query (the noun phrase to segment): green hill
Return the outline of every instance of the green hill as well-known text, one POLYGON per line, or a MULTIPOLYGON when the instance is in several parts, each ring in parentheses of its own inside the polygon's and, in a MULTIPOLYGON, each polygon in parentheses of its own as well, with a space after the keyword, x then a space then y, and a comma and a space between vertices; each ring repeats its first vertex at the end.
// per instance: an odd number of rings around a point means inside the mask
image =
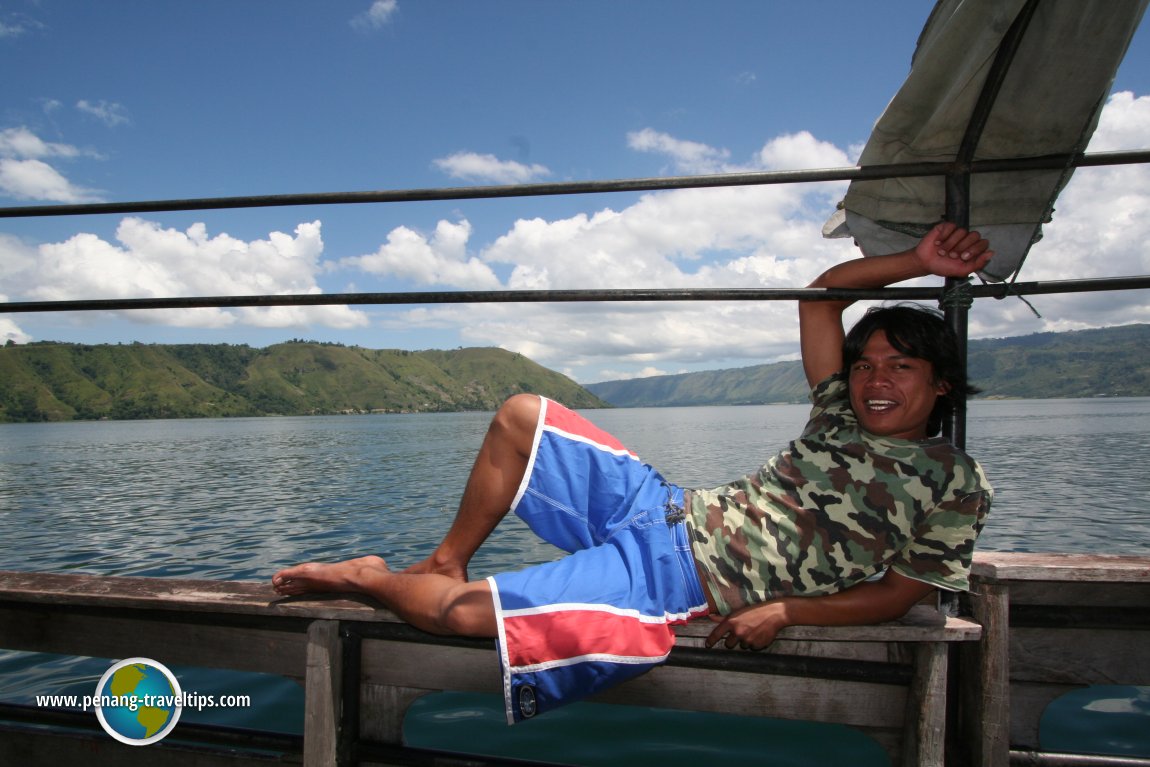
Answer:
POLYGON ((547 395, 576 407, 603 407, 605 403, 566 377, 513 353, 497 349, 462 349, 451 351, 378 350, 296 341, 259 349, 241 345, 91 345, 40 343, 0 347, 0 422, 287 415, 369 412, 414 412, 494 410, 507 396, 526 391, 547 395))
MULTIPOLYGON (((0 422, 323 414, 342 413, 494 410, 507 396, 524 391, 544 394, 577 408, 732 405, 806 401, 807 390, 800 362, 589 384, 584 387, 517 354, 494 348, 419 351, 375 350, 333 344, 293 341, 261 349, 240 345, 83 345, 48 342, 0 347, 0 422)), ((1150 396, 1150 324, 970 342, 969 373, 984 397, 1055 398, 1110 396, 1150 396)))
MULTIPOLYGON (((1016 398, 1072 398, 1106 396, 1150 396, 1150 325, 1130 325, 1118 327, 1057 333, 1042 333, 1014 338, 974 340, 969 343, 968 375, 983 391, 981 397, 1016 398)), ((586 389, 617 407, 730 405, 807 402, 807 388, 800 361, 724 370, 587 384, 586 389)))

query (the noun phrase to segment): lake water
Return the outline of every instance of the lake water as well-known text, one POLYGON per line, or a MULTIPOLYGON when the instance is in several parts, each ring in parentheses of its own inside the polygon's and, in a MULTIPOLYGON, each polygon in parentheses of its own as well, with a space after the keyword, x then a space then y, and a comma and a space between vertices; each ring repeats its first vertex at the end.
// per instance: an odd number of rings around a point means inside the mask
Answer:
MULTIPOLYGON (((0 569, 122 575, 261 580, 289 562, 340 559, 372 551, 399 567, 425 557, 448 526, 490 413, 404 415, 0 425, 0 569)), ((1150 550, 1150 504, 1144 484, 1150 460, 1150 397, 1082 400, 978 401, 970 405, 967 449, 982 462, 996 490, 995 505, 979 545, 984 550, 1147 554, 1150 550)), ((714 486, 751 471, 802 428, 808 408, 795 405, 590 411, 589 415, 678 485, 714 486)), ((0 699, 28 703, 36 693, 89 695, 109 662, 0 652, 0 699)), ((302 718, 296 686, 277 679, 231 679, 216 672, 177 670, 184 688, 208 693, 226 690, 252 695, 258 706, 247 712, 230 712, 219 724, 268 727, 269 721, 295 732, 302 718)), ((552 559, 557 551, 537 541, 517 519, 509 518, 473 560, 472 576, 552 559)), ((1133 687, 1129 709, 1150 710, 1150 693, 1133 687)), ((1150 756, 1149 744, 1135 744, 1129 753, 1150 756)))

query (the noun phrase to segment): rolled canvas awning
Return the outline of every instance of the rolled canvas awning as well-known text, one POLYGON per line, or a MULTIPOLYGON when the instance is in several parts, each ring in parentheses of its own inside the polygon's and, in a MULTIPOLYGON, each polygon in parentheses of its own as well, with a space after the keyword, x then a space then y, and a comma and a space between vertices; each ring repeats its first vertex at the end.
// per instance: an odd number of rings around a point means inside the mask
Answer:
MULTIPOLYGON (((1091 137, 1121 61, 1150 0, 938 0, 920 36, 908 78, 880 117, 859 159, 859 165, 992 160, 1082 153, 1091 137), (998 88, 980 130, 971 127, 987 85, 998 88), (1006 45, 1008 62, 999 81, 994 68, 1006 45)), ((969 224, 993 242, 997 256, 982 277, 999 282, 1016 273, 1053 212, 1055 199, 1074 171, 1069 161, 1063 169, 971 174, 969 185, 969 224)), ((852 181, 842 204, 823 229, 826 237, 853 237, 865 255, 880 255, 910 248, 947 212, 946 183, 940 176, 852 181)))

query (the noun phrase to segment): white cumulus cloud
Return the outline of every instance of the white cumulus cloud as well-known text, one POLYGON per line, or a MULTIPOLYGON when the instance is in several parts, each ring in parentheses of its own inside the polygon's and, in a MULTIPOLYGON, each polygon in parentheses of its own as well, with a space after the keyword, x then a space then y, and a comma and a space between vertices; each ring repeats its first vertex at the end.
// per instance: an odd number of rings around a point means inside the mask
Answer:
POLYGON ((59 159, 72 159, 88 154, 71 145, 44 141, 26 127, 0 130, 0 192, 14 198, 24 200, 40 200, 65 203, 77 203, 94 202, 101 199, 97 192, 74 184, 48 161, 59 159))
MULTIPOLYGON (((9 253, 19 257, 24 267, 4 276, 11 292, 18 291, 29 300, 58 301, 101 298, 135 298, 195 296, 316 294, 322 292, 316 284, 323 247, 320 222, 300 223, 292 234, 273 232, 265 239, 246 241, 223 234, 211 236, 203 224, 195 224, 182 232, 135 216, 121 220, 112 243, 90 233, 79 233, 64 241, 40 244, 30 257, 29 248, 9 238, 0 238, 0 262, 8 262, 9 253)), ((361 312, 338 306, 127 311, 123 317, 149 323, 191 327, 222 327, 241 324, 265 327, 305 327, 311 324, 348 329, 367 325, 366 316, 361 312)))
POLYGON ((515 161, 501 160, 494 155, 469 152, 458 152, 446 157, 434 160, 434 166, 453 178, 502 184, 527 183, 550 175, 550 171, 547 167, 537 164, 528 165, 515 161))
POLYGON ((722 172, 730 154, 728 150, 711 147, 705 144, 676 138, 668 134, 649 128, 627 134, 628 147, 637 151, 665 155, 673 161, 676 172, 684 174, 701 174, 722 172))
POLYGON ((452 287, 472 289, 496 289, 500 287, 499 279, 489 267, 477 258, 468 254, 467 246, 471 233, 471 224, 466 221, 455 223, 440 220, 433 234, 428 236, 406 227, 398 227, 390 232, 386 242, 373 254, 343 259, 339 264, 344 267, 358 269, 374 275, 409 280, 419 285, 452 287))

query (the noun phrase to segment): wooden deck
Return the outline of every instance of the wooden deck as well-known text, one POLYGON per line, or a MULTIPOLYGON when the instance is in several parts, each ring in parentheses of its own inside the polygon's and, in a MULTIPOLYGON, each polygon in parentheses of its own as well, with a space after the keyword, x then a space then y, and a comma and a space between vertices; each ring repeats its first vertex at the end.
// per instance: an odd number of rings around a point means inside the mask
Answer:
MULTIPOLYGON (((1037 715, 1059 691, 1102 681, 1146 685, 1150 558, 1056 557, 993 554, 979 556, 970 607, 977 620, 945 615, 932 605, 918 605, 901 621, 873 626, 835 628, 791 627, 765 653, 702 647, 707 621, 680 627, 677 647, 666 665, 595 699, 603 702, 832 722, 857 728, 884 746, 894 765, 1003 764, 1036 747, 1037 715)), ((148 657, 163 663, 272 673, 296 679, 306 687, 304 740, 271 745, 258 759, 227 745, 177 743, 197 736, 182 724, 170 738, 147 748, 127 749, 94 727, 86 734, 63 734, 24 722, 0 724, 0 764, 108 763, 162 754, 165 765, 230 765, 266 761, 312 765, 452 763, 449 758, 403 748, 401 723, 410 703, 436 690, 500 692, 498 665, 491 641, 433 637, 412 628, 367 600, 340 597, 283 599, 261 583, 0 572, 0 648, 107 658, 148 657)), ((256 736, 233 734, 233 744, 256 736)))

